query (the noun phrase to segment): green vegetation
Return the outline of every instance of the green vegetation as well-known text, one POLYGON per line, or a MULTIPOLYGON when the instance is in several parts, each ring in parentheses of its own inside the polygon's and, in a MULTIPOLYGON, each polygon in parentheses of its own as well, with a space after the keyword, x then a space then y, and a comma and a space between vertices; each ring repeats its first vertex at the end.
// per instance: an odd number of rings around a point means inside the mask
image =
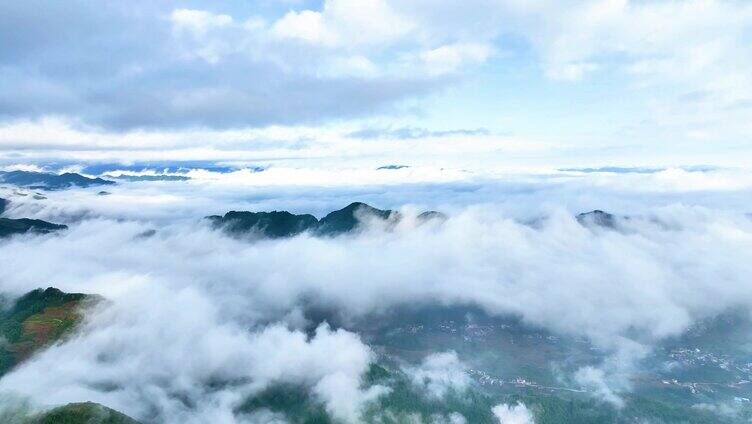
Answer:
POLYGON ((286 384, 279 384, 265 390, 248 400, 239 408, 239 412, 250 412, 261 409, 267 409, 277 413, 284 414, 287 420, 296 424, 332 424, 333 422, 327 413, 322 403, 313 398, 305 387, 296 385, 286 384))
POLYGON ((360 202, 355 202, 342 209, 330 213, 320 220, 316 232, 321 235, 335 235, 350 232, 356 229, 360 222, 359 217, 371 217, 382 220, 388 220, 395 212, 388 210, 381 210, 360 202))
MULTIPOLYGON (((18 219, 0 218, 0 238, 10 236, 16 234, 23 234, 29 232, 44 234, 55 231, 67 229, 67 226, 34 219, 18 219)), ((5 199, 0 198, 0 215, 2 215, 6 209, 9 202, 5 199)))
MULTIPOLYGON (((720 417, 708 411, 676 405, 640 396, 630 396, 625 399, 627 405, 621 410, 583 394, 570 396, 535 393, 505 394, 490 392, 479 386, 473 386, 464 391, 449 390, 444 397, 438 398, 432 396, 413 384, 405 374, 398 370, 391 370, 379 365, 373 365, 364 377, 363 386, 368 387, 377 384, 389 387, 390 391, 376 402, 366 408, 363 418, 366 423, 397 424, 421 422, 430 423, 438 416, 447 417, 454 413, 462 414, 470 424, 499 424, 491 409, 498 404, 515 405, 519 403, 524 404, 534 416, 536 424, 586 424, 650 422, 691 424, 710 423, 720 424, 738 422, 729 417, 720 417)), ((292 424, 329 424, 337 422, 329 417, 323 404, 314 397, 305 387, 279 383, 250 399, 240 408, 241 412, 267 409, 284 415, 292 424)))
POLYGON ((116 411, 98 404, 89 402, 85 403, 75 403, 56 408, 48 412, 29 420, 27 424, 138 424, 138 422, 116 411))
MULTIPOLYGON (((330 213, 320 220, 309 214, 298 215, 283 211, 261 212, 245 212, 231 211, 222 216, 216 215, 207 217, 217 228, 221 228, 232 235, 239 235, 254 233, 267 238, 276 238, 291 237, 308 231, 318 236, 335 236, 357 231, 363 218, 385 221, 396 221, 400 219, 399 213, 391 210, 381 210, 360 202, 354 202, 342 209, 330 213)), ((417 218, 420 223, 433 219, 446 219, 443 214, 433 211, 421 213, 417 218)))
POLYGON ((68 294, 54 288, 47 288, 46 290, 38 289, 28 293, 17 300, 14 305, 6 310, 0 312, 0 338, 4 341, 0 346, 0 376, 6 373, 16 365, 44 347, 58 340, 73 329, 80 321, 82 317, 80 311, 81 303, 90 296, 82 294, 68 294))
POLYGON ((295 215, 285 211, 261 212, 242 212, 230 211, 222 217, 218 216, 212 216, 208 218, 216 225, 221 227, 230 233, 235 234, 242 234, 257 231, 259 234, 269 238, 275 238, 290 237, 312 229, 319 223, 313 215, 295 215))
MULTIPOLYGON (((45 347, 60 340, 80 323, 82 318, 81 307, 84 302, 96 299, 96 297, 78 293, 65 293, 55 288, 37 289, 26 294, 0 311, 0 377, 10 371, 13 367, 45 347)), ((0 416, 0 421, 22 424, 138 424, 136 421, 116 411, 94 403, 87 402, 68 404, 40 414, 32 413, 28 406, 21 404, 17 410, 4 411, 0 416)))

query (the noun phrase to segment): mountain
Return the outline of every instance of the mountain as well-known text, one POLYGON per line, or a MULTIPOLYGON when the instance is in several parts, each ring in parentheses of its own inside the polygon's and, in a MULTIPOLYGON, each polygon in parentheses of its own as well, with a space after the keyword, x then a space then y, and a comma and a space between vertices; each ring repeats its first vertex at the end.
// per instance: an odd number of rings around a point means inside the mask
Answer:
POLYGON ((386 166, 381 166, 376 169, 379 170, 397 170, 402 169, 409 168, 409 166, 403 165, 384 165, 386 166))
POLYGON ((75 173, 67 173, 59 174, 28 171, 0 171, 0 183, 4 183, 32 189, 53 190, 58 190, 76 187, 80 187, 84 188, 92 186, 111 185, 116 183, 113 181, 105 180, 101 178, 91 178, 75 173))
POLYGON ((231 211, 222 216, 211 216, 207 218, 213 222, 215 226, 220 227, 232 234, 240 234, 253 232, 257 232, 261 235, 270 238, 274 238, 291 237, 316 227, 318 223, 317 219, 311 215, 297 215, 284 211, 260 212, 243 212, 231 211))
MULTIPOLYGON (((45 348, 62 340, 80 324, 83 318, 82 310, 87 303, 99 301, 100 297, 78 293, 65 293, 58 289, 50 287, 46 289, 36 289, 24 295, 13 302, 0 302, 0 340, 6 341, 0 345, 0 378, 19 364, 45 348)), ((94 403, 87 402, 65 405, 43 413, 14 421, 20 424, 138 424, 136 421, 116 411, 94 403)))
POLYGON ((439 220, 444 221, 449 218, 444 214, 440 212, 434 211, 427 211, 422 213, 417 216, 417 222, 422 223, 432 220, 439 220))
MULTIPOLYGON (((220 228, 233 235, 240 235, 252 233, 268 238, 279 238, 292 237, 308 231, 317 236, 335 236, 357 231, 360 225, 365 221, 372 220, 397 223, 402 217, 399 212, 390 210, 382 210, 361 202, 354 202, 342 209, 331 212, 319 220, 309 214, 298 215, 285 211, 259 212, 233 211, 227 213, 223 216, 215 215, 206 217, 213 223, 215 228, 220 228)), ((595 226, 613 229, 617 228, 617 217, 601 210, 595 210, 576 215, 577 221, 584 226, 595 226)), ((444 221, 449 218, 444 214, 436 211, 427 211, 419 214, 416 218, 417 223, 421 224, 434 220, 444 221)))
MULTIPOLYGON (((593 398, 593 394, 576 382, 561 377, 563 372, 572 373, 583 365, 600 363, 608 354, 580 338, 551 333, 526 323, 518 317, 489 315, 479 307, 408 304, 356 318, 332 315, 305 314, 310 320, 309 331, 325 321, 336 327, 359 333, 378 354, 378 358, 363 376, 360 383, 364 391, 379 385, 390 389, 366 407, 361 423, 445 423, 500 424, 492 411, 499 404, 515 405, 522 402, 534 417, 534 421, 500 421, 545 424, 628 424, 645 423, 720 424, 749 423, 749 415, 720 415, 695 405, 732 399, 741 414, 747 408, 750 389, 737 381, 748 381, 749 371, 736 371, 738 375, 725 377, 723 366, 743 368, 749 354, 733 357, 717 354, 724 359, 703 366, 704 374, 693 381, 676 361, 675 352, 686 352, 692 356, 682 362, 694 363, 724 345, 729 332, 721 332, 706 343, 680 341, 671 351, 657 350, 654 357, 646 358, 646 372, 632 382, 633 390, 622 395, 624 404, 619 406, 593 398), (452 385, 450 381, 462 381, 462 376, 453 375, 452 366, 439 365, 434 374, 424 367, 417 371, 414 365, 435 352, 451 352, 459 358, 472 358, 472 366, 464 369, 465 383, 452 385), (446 385, 443 396, 431 389, 441 390, 439 381, 446 385), (466 419, 450 420, 452 413, 459 413, 466 419), (687 381, 684 386, 663 381, 687 381), (711 384, 697 382, 711 380, 711 384)), ((237 407, 243 413, 271 411, 284 417, 284 422, 330 424, 344 423, 331 417, 311 386, 275 382, 260 392, 252 394, 237 407)), ((716 334, 720 328, 713 326, 702 332, 716 334)), ((741 333, 748 334, 749 326, 744 325, 741 333)))
POLYGON ((6 373, 19 363, 28 358, 41 349, 59 340, 75 327, 80 321, 82 317, 80 310, 84 300, 97 298, 79 293, 66 293, 51 287, 46 289, 38 289, 30 292, 15 301, 12 306, 0 308, 0 339, 4 339, 7 343, 0 345, 0 376, 6 373))
POLYGON ((41 220, 24 218, 20 219, 0 218, 0 238, 7 237, 17 234, 33 233, 42 234, 47 234, 56 231, 63 230, 68 228, 66 225, 56 224, 41 220))
POLYGON ((612 229, 616 228, 616 220, 615 216, 609 213, 605 212, 601 210, 595 210, 585 213, 581 213, 576 216, 577 221, 581 224, 587 226, 597 226, 604 227, 612 229))
MULTIPOLYGON (((401 218, 399 212, 378 209, 361 202, 354 202, 342 209, 330 213, 320 220, 309 214, 296 215, 286 211, 258 212, 245 212, 231 211, 222 216, 216 215, 207 217, 216 228, 221 228, 231 234, 236 235, 255 233, 267 238, 276 238, 291 237, 307 231, 319 236, 334 236, 356 231, 363 220, 374 219, 384 221, 397 221, 401 218)), ((430 219, 443 217, 439 212, 425 212, 418 217, 420 222, 430 219)))
MULTIPOLYGON (((749 381, 752 370, 748 363, 748 353, 743 349, 737 353, 730 348, 747 339, 752 323, 746 314, 740 314, 738 326, 731 332, 726 318, 710 320, 684 336, 658 346, 654 354, 644 360, 642 373, 629 392, 621 394, 624 402, 621 408, 594 398, 592 393, 577 382, 560 378, 585 365, 601 363, 608 354, 580 338, 555 334, 524 323, 519 317, 490 315, 475 306, 433 306, 425 304, 395 307, 358 318, 337 319, 337 310, 323 315, 334 327, 360 333, 379 354, 360 381, 363 390, 375 389, 377 385, 389 389, 366 406, 361 423, 438 423, 459 422, 494 424, 499 422, 493 411, 494 406, 524 404, 537 423, 599 423, 630 424, 639 423, 730 424, 748 422, 751 417, 747 404, 750 390, 743 382, 749 381), (414 365, 434 352, 450 352, 460 358, 474 358, 472 368, 455 371, 414 365), (724 404, 729 398, 739 410, 734 414, 717 415, 713 410, 696 405, 724 404), (443 418, 457 413, 466 419, 458 421, 443 418)), ((52 328, 64 327, 68 330, 40 330, 38 334, 52 335, 40 348, 63 338, 80 320, 80 305, 90 297, 82 294, 67 294, 53 288, 28 293, 8 307, 0 307, 0 337, 9 338, 8 326, 20 331, 45 323, 52 328), (68 327, 60 323, 71 322, 61 310, 74 311, 78 315, 68 327)), ((273 412, 279 422, 333 424, 353 422, 334 419, 312 386, 304 384, 273 382, 263 390, 248 394, 237 406, 237 414, 273 412)), ((87 402, 70 404, 13 421, 18 424, 137 424, 131 418, 101 405, 87 402)), ((324 322, 311 310, 308 332, 324 322)), ((223 383, 215 382, 211 389, 221 389, 223 383)))
POLYGON ((342 209, 331 212, 319 221, 316 232, 321 235, 336 235, 354 231, 364 219, 368 219, 387 220, 391 218, 399 219, 398 213, 388 210, 381 210, 360 202, 354 202, 342 209))
MULTIPOLYGON (((17 234, 22 234, 30 232, 40 234, 45 234, 56 231, 67 229, 65 225, 56 224, 41 220, 24 218, 20 219, 0 218, 0 238, 7 237, 17 234)), ((0 198, 0 216, 5 210, 9 202, 5 199, 0 198)))
POLYGON ((138 422, 119 412, 95 403, 86 402, 84 403, 74 403, 59 407, 28 420, 25 424, 138 424, 138 422))

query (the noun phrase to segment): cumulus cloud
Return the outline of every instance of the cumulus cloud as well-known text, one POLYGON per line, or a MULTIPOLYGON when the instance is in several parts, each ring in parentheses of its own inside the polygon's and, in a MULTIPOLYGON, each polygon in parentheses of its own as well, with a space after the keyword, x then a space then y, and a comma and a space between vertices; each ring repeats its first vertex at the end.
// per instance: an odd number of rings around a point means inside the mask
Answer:
POLYGON ((455 351, 440 353, 434 353, 426 357, 420 365, 416 367, 409 367, 405 368, 405 372, 410 376, 414 384, 430 395, 436 398, 443 398, 449 390, 461 392, 468 388, 472 381, 466 371, 466 367, 459 359, 455 351))
POLYGON ((408 33, 413 25, 406 17, 395 13, 389 1, 383 0, 364 0, 356 3, 344 0, 325 0, 321 11, 304 10, 299 12, 292 11, 273 24, 273 32, 277 37, 297 39, 308 43, 319 44, 329 47, 337 47, 350 48, 363 44, 381 44, 395 41, 408 33))
POLYGON ((429 73, 436 74, 443 74, 453 72, 459 68, 468 64, 477 64, 485 62, 491 54, 492 49, 488 46, 483 44, 476 44, 456 43, 442 46, 420 53, 420 58, 424 61, 429 73))
MULTIPOLYGON (((405 45, 403 38, 412 27, 407 18, 393 12, 389 2, 378 0, 357 3, 329 0, 318 10, 291 11, 281 16, 265 16, 241 4, 227 4, 227 10, 245 10, 245 14, 223 13, 214 3, 196 4, 193 8, 173 7, 168 3, 132 2, 127 8, 114 5, 99 8, 82 1, 63 8, 53 4, 38 8, 5 2, 0 14, 7 22, 8 40, 15 40, 0 59, 5 91, 13 96, 0 96, 0 116, 10 119, 31 119, 61 117, 73 123, 119 131, 139 129, 256 127, 271 124, 292 124, 389 111, 402 100, 424 95, 447 83, 422 70, 390 72, 383 63, 375 64, 368 58, 387 47, 383 44, 394 40, 396 50, 417 51, 418 47, 405 45), (297 40, 334 48, 301 48, 297 40), (93 46, 87 34, 81 26, 99 34, 93 46), (65 37, 48 37, 47 31, 64 30, 65 37), (46 25, 17 25, 35 19, 46 25)), ((477 62, 484 55, 476 51, 471 58, 477 62)))
POLYGON ((499 421, 500 424, 534 424, 534 417, 524 404, 519 403, 512 406, 505 404, 501 404, 494 407, 492 411, 494 415, 499 421))

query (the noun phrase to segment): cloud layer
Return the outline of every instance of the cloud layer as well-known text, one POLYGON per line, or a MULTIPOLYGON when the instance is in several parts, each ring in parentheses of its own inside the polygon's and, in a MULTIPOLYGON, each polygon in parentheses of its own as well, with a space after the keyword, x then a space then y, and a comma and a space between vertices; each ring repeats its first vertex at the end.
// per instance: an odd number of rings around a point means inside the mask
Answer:
MULTIPOLYGON (((356 334, 321 326, 309 337, 297 330, 304 321, 303 311, 312 305, 339 310, 344 316, 357 317, 394 306, 419 303, 474 304, 497 316, 516 315, 526 323, 558 333, 587 337, 615 358, 598 369, 583 369, 573 378, 605 399, 618 403, 618 392, 629 389, 619 383, 650 347, 664 338, 681 334, 695 321, 734 309, 752 310, 748 281, 752 273, 752 223, 745 213, 695 206, 707 193, 682 193, 682 204, 659 207, 632 202, 637 212, 629 219, 619 221, 619 231, 583 227, 562 207, 508 209, 501 203, 457 207, 443 224, 415 226, 415 209, 404 208, 405 220, 391 232, 378 227, 352 237, 316 238, 305 235, 290 239, 251 242, 229 238, 201 223, 192 212, 181 211, 162 201, 144 205, 148 215, 177 218, 152 220, 132 211, 120 210, 121 221, 102 217, 103 208, 89 218, 73 220, 70 230, 59 236, 18 238, 0 243, 0 279, 4 293, 18 294, 40 286, 54 285, 68 291, 100 293, 113 303, 94 314, 80 337, 50 350, 1 380, 0 389, 28 396, 37 403, 95 400, 138 417, 178 417, 182 423, 192 417, 222 417, 228 423, 238 418, 232 413, 244 397, 277 381, 307 386, 334 416, 351 418, 386 389, 363 390, 359 381, 374 355, 356 334), (231 383, 217 390, 209 383, 215 381, 231 383), (153 227, 158 232, 149 238, 140 235, 153 227), (70 358, 61 367, 59 357, 70 358)), ((451 353, 430 357, 410 372, 427 391, 441 395, 448 387, 463 388, 462 366, 451 353)), ((39 215, 53 215, 73 206, 83 211, 92 205, 86 191, 57 193, 45 201, 12 197, 10 214, 36 208, 39 215)), ((602 192, 625 199, 620 178, 660 179, 656 173, 614 177, 602 192)), ((161 186, 166 200, 180 183, 150 186, 148 199, 161 186)), ((300 192, 276 189, 277 202, 285 203, 300 192)), ((328 192, 333 200, 346 195, 335 188, 320 188, 317 197, 328 192)), ((139 191, 137 182, 122 186, 131 196, 139 191)), ((313 201, 297 205, 310 211, 321 205, 313 201)), ((522 417, 510 406, 503 414, 522 417)), ((104 197, 118 204, 117 194, 104 197)), ((516 198, 535 202, 536 196, 516 198)))

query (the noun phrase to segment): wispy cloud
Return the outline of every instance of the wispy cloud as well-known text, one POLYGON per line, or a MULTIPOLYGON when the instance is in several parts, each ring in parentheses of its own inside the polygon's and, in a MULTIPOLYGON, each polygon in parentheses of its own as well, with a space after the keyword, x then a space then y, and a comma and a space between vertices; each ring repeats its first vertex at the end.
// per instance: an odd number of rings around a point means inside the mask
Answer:
POLYGON ((470 129, 442 130, 430 130, 426 128, 408 127, 393 128, 389 127, 387 128, 366 128, 355 131, 349 133, 348 136, 352 138, 371 139, 416 139, 437 138, 457 136, 484 136, 491 135, 490 131, 484 128, 470 129))

